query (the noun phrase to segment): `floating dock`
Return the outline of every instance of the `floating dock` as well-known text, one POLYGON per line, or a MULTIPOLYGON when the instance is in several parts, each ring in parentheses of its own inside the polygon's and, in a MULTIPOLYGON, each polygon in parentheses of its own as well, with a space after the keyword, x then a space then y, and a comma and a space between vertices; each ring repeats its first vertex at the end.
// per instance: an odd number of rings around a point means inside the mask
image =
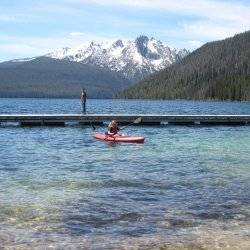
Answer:
POLYGON ((11 123, 17 123, 23 126, 63 126, 69 124, 76 123, 82 125, 103 125, 107 123, 113 119, 115 119, 121 124, 128 124, 132 122, 139 117, 141 117, 141 123, 135 125, 250 125, 250 115, 170 115, 148 114, 0 114, 0 122, 1 126, 11 123))

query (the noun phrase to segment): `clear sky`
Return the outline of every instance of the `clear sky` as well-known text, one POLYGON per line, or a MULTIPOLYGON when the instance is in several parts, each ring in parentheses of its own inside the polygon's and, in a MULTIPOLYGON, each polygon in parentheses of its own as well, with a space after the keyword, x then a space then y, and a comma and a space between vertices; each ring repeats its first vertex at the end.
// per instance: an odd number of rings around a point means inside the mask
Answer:
POLYGON ((134 39, 139 35, 143 34, 160 40, 172 47, 181 48, 194 49, 209 41, 222 39, 250 29, 250 0, 39 0, 0 0, 0 61, 19 58, 41 55, 51 51, 56 48, 76 46, 92 40, 134 39))

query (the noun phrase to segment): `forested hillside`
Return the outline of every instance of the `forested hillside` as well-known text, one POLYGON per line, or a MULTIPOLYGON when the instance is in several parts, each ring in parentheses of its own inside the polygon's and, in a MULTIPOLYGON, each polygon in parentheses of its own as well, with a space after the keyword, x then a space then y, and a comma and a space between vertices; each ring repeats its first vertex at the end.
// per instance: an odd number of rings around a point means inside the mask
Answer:
POLYGON ((111 98, 113 94, 122 89, 130 84, 129 80, 124 78, 121 74, 102 68, 96 66, 86 65, 80 63, 54 59, 45 57, 40 57, 33 60, 20 62, 16 62, 12 61, 8 62, 0 63, 0 97, 64 97, 68 98, 79 97, 80 91, 82 87, 87 88, 88 97, 97 98, 111 98))
POLYGON ((206 44, 189 55, 182 60, 160 72, 153 75, 145 80, 126 90, 120 93, 117 97, 128 98, 140 98, 163 99, 196 99, 235 100, 250 100, 250 31, 249 31, 221 41, 211 42, 206 44))

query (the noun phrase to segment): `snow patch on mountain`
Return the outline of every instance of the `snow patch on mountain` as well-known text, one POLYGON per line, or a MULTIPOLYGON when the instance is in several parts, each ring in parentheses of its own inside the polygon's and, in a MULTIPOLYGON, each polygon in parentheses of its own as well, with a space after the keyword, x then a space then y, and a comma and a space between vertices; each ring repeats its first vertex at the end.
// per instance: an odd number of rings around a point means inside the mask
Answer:
POLYGON ((22 62, 26 62, 31 61, 37 58, 35 57, 31 57, 33 58, 26 58, 14 59, 9 62, 19 62, 17 63, 22 62))

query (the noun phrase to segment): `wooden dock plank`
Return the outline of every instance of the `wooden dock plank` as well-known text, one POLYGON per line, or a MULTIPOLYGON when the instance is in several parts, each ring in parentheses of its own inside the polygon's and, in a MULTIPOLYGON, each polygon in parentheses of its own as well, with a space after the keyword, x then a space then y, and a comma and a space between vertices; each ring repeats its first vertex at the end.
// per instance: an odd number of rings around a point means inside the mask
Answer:
POLYGON ((208 124, 212 125, 227 124, 234 124, 238 125, 250 124, 250 115, 179 115, 145 114, 0 114, 0 122, 18 122, 22 124, 27 124, 56 125, 61 125, 67 122, 76 122, 87 125, 90 124, 98 124, 100 125, 109 121, 115 119, 119 122, 124 124, 132 122, 139 117, 143 118, 142 119, 141 125, 155 125, 163 123, 166 124, 188 125, 189 124, 208 124))

